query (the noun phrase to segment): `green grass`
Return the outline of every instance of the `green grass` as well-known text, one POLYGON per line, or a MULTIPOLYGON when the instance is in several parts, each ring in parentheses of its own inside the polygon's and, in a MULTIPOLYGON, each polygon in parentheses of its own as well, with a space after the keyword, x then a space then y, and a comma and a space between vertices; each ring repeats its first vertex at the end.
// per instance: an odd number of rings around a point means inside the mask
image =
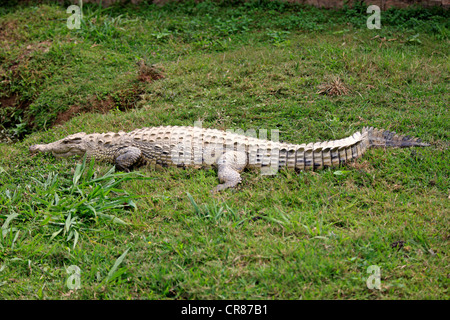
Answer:
POLYGON ((100 9, 94 6, 84 6, 85 22, 80 30, 67 30, 65 8, 47 5, 1 8, 0 26, 15 26, 0 34, 0 98, 16 95, 26 108, 0 108, 0 121, 8 135, 28 136, 13 144, 0 144, 0 298, 8 299, 448 299, 449 171, 449 64, 448 13, 435 10, 392 10, 382 13, 382 30, 367 30, 365 8, 347 8, 338 12, 262 1, 234 6, 211 3, 100 9), (143 168, 131 174, 113 173, 109 165, 84 163, 78 159, 56 159, 49 155, 29 156, 28 145, 53 141, 75 132, 104 132, 163 125, 191 125, 200 119, 205 127, 224 129, 279 129, 281 140, 297 143, 342 138, 367 125, 416 136, 433 144, 430 148, 371 150, 360 160, 346 167, 298 173, 283 169, 275 177, 261 175, 256 171, 245 171, 243 183, 236 189, 217 194, 209 192, 218 182, 215 170, 173 169, 158 171, 143 168), (75 105, 94 105, 100 101, 114 101, 110 113, 82 113, 62 125, 51 126, 60 113, 75 105), (138 81, 139 59, 162 69, 166 78, 149 83, 138 81), (335 77, 339 77, 350 91, 347 95, 332 97, 318 94, 320 85, 335 77), (381 291, 366 288, 367 268, 373 264, 381 267, 381 291), (81 268, 80 289, 71 291, 67 286, 69 265, 81 268), (392 245, 403 240, 401 248, 392 245))

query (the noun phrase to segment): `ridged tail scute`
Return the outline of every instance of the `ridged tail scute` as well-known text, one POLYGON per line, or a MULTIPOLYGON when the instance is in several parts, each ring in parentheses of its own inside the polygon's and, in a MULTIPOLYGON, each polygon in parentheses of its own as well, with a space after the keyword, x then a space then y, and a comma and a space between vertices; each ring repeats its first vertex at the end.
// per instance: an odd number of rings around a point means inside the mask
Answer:
POLYGON ((381 130, 371 127, 365 127, 362 129, 362 133, 367 132, 369 147, 398 147, 396 148, 413 147, 417 146, 420 147, 425 147, 430 146, 430 144, 422 142, 421 139, 409 136, 397 135, 396 132, 381 129, 381 130))
POLYGON ((296 148, 295 167, 298 170, 315 170, 327 167, 335 167, 346 163, 354 159, 361 157, 369 146, 368 133, 366 132, 356 132, 351 136, 344 139, 300 145, 296 148))
POLYGON ((305 144, 297 146, 288 152, 287 163, 295 163, 295 169, 300 170, 315 170, 327 167, 335 167, 349 162, 362 156, 368 148, 375 147, 412 147, 416 146, 423 147, 430 146, 419 139, 408 136, 398 135, 394 132, 386 130, 381 130, 371 127, 364 127, 363 129, 344 139, 322 142, 305 144))

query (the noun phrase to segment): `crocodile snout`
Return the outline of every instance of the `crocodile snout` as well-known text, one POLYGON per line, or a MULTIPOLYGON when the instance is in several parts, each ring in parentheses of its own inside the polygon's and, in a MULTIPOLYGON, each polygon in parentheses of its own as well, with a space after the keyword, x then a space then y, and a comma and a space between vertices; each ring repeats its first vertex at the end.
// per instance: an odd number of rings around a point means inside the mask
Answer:
POLYGON ((32 145, 29 147, 29 151, 31 154, 35 154, 38 153, 39 149, 38 151, 38 145, 32 145))

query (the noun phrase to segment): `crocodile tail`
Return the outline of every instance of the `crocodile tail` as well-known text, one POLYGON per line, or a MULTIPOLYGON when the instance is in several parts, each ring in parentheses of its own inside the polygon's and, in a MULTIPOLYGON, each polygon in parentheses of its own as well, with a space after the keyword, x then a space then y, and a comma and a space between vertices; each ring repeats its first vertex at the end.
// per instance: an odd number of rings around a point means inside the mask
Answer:
POLYGON ((314 170, 326 167, 335 167, 344 164, 362 156, 369 146, 368 133, 359 131, 344 139, 313 143, 305 145, 300 145, 296 151, 296 163, 295 168, 298 170, 314 170))
POLYGON ((312 143, 305 145, 300 145, 289 152, 287 158, 288 166, 294 167, 299 170, 306 170, 310 169, 314 170, 326 167, 335 167, 349 162, 362 156, 368 148, 375 147, 408 147, 419 146, 424 147, 430 145, 420 141, 422 140, 408 136, 398 135, 394 132, 376 129, 372 127, 364 127, 363 129, 344 139, 322 142, 312 143), (288 156, 292 153, 292 159, 288 156))
POLYGON ((425 147, 430 146, 430 144, 422 142, 421 139, 409 136, 397 135, 396 132, 380 129, 382 130, 371 127, 365 127, 361 130, 363 135, 367 134, 368 143, 369 147, 398 147, 396 148, 413 147, 417 146, 420 147, 425 147))

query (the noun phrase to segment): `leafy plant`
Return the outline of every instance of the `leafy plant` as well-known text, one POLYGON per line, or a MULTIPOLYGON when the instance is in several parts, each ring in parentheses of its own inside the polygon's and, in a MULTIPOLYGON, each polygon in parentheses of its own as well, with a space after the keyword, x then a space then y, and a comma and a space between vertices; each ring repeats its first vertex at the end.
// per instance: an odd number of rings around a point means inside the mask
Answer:
POLYGON ((227 204, 221 205, 217 203, 198 205, 195 201, 190 193, 186 193, 194 209, 195 214, 200 218, 214 223, 225 222, 231 221, 235 227, 241 224, 248 219, 240 219, 240 215, 234 209, 230 208, 227 204))
MULTIPOLYGON (((124 225, 128 224, 116 215, 130 208, 135 209, 134 197, 119 187, 120 183, 140 177, 137 173, 115 173, 114 167, 100 177, 96 177, 94 167, 94 159, 88 165, 85 158, 82 163, 77 165, 71 180, 64 179, 56 173, 49 173, 47 178, 41 175, 42 179, 30 178, 35 182, 35 186, 28 186, 28 190, 31 194, 30 205, 22 208, 21 216, 30 216, 41 220, 41 225, 49 225, 56 229, 51 235, 51 240, 61 235, 67 242, 71 241, 75 247, 82 232, 93 224, 97 224, 101 220, 109 221, 116 224, 124 225)), ((0 194, 0 206, 7 207, 11 213, 13 203, 19 201, 16 190, 12 196, 10 190, 6 190, 0 194)), ((10 219, 4 225, 6 229, 10 219)), ((18 217, 15 213, 11 217, 18 217)))
POLYGON ((270 40, 269 41, 273 43, 276 46, 280 46, 286 43, 287 43, 287 36, 291 33, 288 31, 267 29, 266 35, 268 36, 270 40))

